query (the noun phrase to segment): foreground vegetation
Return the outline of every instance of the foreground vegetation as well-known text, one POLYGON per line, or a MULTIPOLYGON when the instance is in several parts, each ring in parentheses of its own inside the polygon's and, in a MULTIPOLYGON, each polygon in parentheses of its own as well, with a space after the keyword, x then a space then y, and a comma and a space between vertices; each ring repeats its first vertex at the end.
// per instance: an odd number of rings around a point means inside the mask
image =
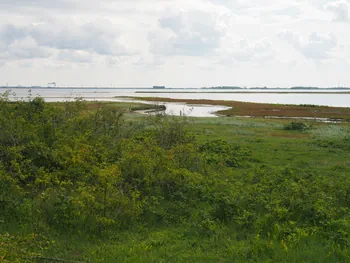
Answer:
POLYGON ((87 103, 80 100, 71 103, 49 104, 38 98, 25 102, 10 103, 4 96, 0 102, 0 262, 51 262, 56 260, 86 262, 350 262, 349 240, 350 220, 349 214, 350 180, 348 175, 350 171, 350 130, 348 124, 301 124, 280 120, 221 118, 201 118, 195 119, 160 116, 147 117, 129 113, 130 105, 103 103, 87 103))

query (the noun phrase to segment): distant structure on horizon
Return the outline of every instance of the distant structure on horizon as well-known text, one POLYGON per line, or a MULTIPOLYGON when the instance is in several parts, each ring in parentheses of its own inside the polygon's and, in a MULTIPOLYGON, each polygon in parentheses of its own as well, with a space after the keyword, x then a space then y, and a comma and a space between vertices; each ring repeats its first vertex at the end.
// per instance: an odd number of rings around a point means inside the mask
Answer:
POLYGON ((166 89, 166 87, 164 86, 153 86, 153 89, 166 89))
POLYGON ((48 87, 51 88, 56 88, 56 82, 50 82, 52 83, 48 83, 48 87))
POLYGON ((216 86, 212 87, 203 87, 200 89, 243 89, 242 87, 236 86, 216 86))

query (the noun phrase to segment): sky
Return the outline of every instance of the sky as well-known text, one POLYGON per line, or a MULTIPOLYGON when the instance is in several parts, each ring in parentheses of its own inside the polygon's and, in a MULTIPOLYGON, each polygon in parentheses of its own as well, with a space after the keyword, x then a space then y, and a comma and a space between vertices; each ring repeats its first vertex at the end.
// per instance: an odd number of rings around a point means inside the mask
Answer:
POLYGON ((257 86, 286 87, 301 85, 325 87, 336 86, 350 86, 350 0, 258 0, 70 0, 0 0, 0 85, 38 85, 45 86, 50 82, 56 82, 58 86, 127 87, 147 87, 155 85, 163 85, 176 88, 192 88, 227 85, 247 87, 257 86))

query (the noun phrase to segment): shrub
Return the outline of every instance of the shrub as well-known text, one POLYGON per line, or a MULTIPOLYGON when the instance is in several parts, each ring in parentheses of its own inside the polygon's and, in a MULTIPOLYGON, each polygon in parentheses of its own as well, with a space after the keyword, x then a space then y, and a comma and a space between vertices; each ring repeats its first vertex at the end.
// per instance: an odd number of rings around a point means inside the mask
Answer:
POLYGON ((296 131, 305 131, 310 129, 310 127, 304 123, 300 122, 293 122, 295 121, 292 122, 288 124, 284 125, 283 129, 285 130, 296 131))
POLYGON ((251 154, 245 151, 238 146, 234 145, 222 140, 215 140, 206 143, 200 146, 200 150, 204 159, 208 164, 223 165, 229 167, 236 167, 236 168, 241 166, 240 161, 243 159, 241 158, 251 154))
POLYGON ((156 115, 154 118, 153 115, 150 119, 151 123, 154 128, 154 136, 159 146, 166 149, 170 149, 175 146, 180 144, 193 143, 195 140, 193 136, 189 132, 188 128, 189 122, 186 116, 179 118, 173 116, 161 115, 156 115))

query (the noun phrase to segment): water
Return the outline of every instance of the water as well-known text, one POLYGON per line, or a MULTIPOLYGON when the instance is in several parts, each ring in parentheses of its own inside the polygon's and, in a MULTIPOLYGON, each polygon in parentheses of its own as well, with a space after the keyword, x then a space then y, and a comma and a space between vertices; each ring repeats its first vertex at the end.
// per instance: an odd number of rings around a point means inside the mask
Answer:
POLYGON ((320 93, 320 92, 309 93, 311 91, 307 91, 296 94, 294 93, 286 93, 289 91, 284 91, 280 93, 267 93, 265 90, 260 93, 241 93, 237 92, 227 93, 219 93, 216 91, 212 93, 205 92, 189 93, 136 93, 137 96, 142 97, 161 97, 179 99, 200 99, 219 100, 236 101, 251 102, 262 103, 285 104, 308 104, 328 106, 339 107, 350 107, 350 94, 338 93, 341 91, 331 93, 330 91, 320 93))
MULTIPOLYGON (((301 92, 297 94, 293 93, 288 93, 292 90, 274 90, 272 94, 270 90, 220 90, 198 89, 172 89, 167 92, 151 89, 101 89, 97 88, 85 89, 42 88, 38 89, 31 89, 31 97, 39 96, 44 98, 47 102, 60 101, 68 101, 80 97, 86 100, 113 101, 117 101, 124 100, 119 97, 159 97, 179 99, 204 99, 215 100, 238 101, 263 103, 286 104, 309 104, 330 106, 343 107, 350 107, 350 94, 344 94, 344 90, 293 90, 293 92, 301 92), (248 93, 241 93, 243 91, 248 93)), ((184 114, 190 116, 202 116, 200 117, 213 116, 214 111, 226 109, 227 107, 203 105, 186 105, 182 103, 166 103, 167 109, 166 113, 176 115, 184 114)), ((29 94, 29 88, 17 88, 12 90, 15 94, 11 99, 26 99, 29 94)), ((4 93, 7 89, 1 88, 0 93, 4 93)))
MULTIPOLYGON (((138 103, 142 103, 160 105, 165 105, 166 109, 164 113, 168 115, 183 116, 183 115, 187 116, 196 117, 214 117, 218 116, 215 113, 215 112, 223 110, 229 109, 229 107, 213 105, 195 105, 180 103, 157 102, 153 102, 141 101, 133 99, 128 99, 121 98, 115 100, 118 101, 131 102, 138 103)), ((151 111, 139 111, 139 113, 146 114, 159 114, 159 112, 151 111)))

